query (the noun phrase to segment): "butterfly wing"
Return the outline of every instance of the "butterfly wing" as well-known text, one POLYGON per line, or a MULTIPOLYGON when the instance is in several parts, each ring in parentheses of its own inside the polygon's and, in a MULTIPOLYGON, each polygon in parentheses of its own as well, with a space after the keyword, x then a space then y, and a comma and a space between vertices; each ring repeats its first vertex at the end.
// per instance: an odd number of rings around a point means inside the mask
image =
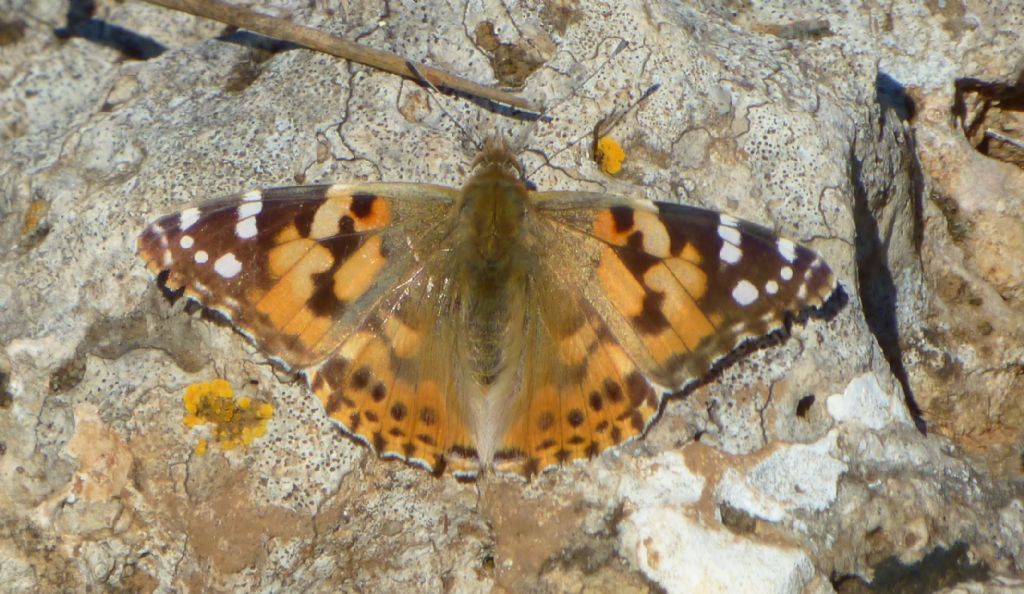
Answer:
POLYGON ((782 326, 787 316, 822 304, 835 288, 835 279, 826 264, 812 251, 776 235, 762 227, 705 209, 582 193, 535 193, 531 232, 544 251, 534 269, 538 289, 529 319, 535 319, 534 348, 543 357, 524 355, 525 379, 513 400, 518 408, 497 450, 498 467, 526 474, 566 460, 587 457, 644 431, 656 414, 663 397, 706 375, 713 365, 748 338, 763 335, 782 326))
POLYGON ((456 405, 450 343, 438 324, 451 304, 443 267, 453 225, 449 215, 458 192, 449 188, 416 184, 364 184, 360 185, 307 186, 256 191, 185 210, 159 219, 147 227, 138 240, 138 251, 152 273, 162 276, 165 286, 225 315, 261 348, 289 368, 306 370, 310 384, 332 417, 350 433, 373 446, 381 454, 409 459, 436 469, 449 451, 466 472, 473 470, 472 443, 456 405))
POLYGON ((369 184, 365 185, 306 186, 255 191, 194 207, 162 218, 148 226, 138 239, 138 251, 152 273, 165 275, 163 284, 226 316, 265 351, 290 368, 302 368, 321 360, 360 324, 370 307, 432 252, 446 232, 446 215, 454 198, 453 190, 441 187, 397 184, 369 184))
POLYGON ((458 291, 453 282, 446 251, 441 251, 393 290, 387 292, 381 302, 327 360, 309 372, 310 385, 332 418, 383 456, 402 459, 439 473, 448 470, 461 477, 475 477, 479 471, 474 411, 469 409, 475 386, 467 380, 458 346, 462 336, 454 322, 459 312, 458 291))

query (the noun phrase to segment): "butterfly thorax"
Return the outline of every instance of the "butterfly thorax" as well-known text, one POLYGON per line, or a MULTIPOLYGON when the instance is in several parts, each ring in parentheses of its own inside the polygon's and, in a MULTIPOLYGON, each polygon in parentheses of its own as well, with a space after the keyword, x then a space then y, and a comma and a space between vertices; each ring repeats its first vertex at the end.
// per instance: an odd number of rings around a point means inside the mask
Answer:
POLYGON ((474 256, 487 265, 500 267, 507 260, 515 257, 522 248, 522 225, 527 205, 527 189, 521 178, 520 164, 499 139, 489 143, 477 158, 474 164, 477 170, 465 185, 457 207, 469 246, 475 251, 474 256))

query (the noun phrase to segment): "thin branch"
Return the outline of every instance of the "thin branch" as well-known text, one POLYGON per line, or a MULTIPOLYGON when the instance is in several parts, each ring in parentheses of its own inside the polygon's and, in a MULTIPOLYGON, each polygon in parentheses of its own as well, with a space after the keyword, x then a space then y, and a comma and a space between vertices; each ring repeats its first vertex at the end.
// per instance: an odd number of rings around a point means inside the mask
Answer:
POLYGON ((1024 141, 1004 135, 991 129, 986 129, 985 135, 998 141, 1012 145, 1019 149, 1024 149, 1024 141))
POLYGON ((399 75, 420 82, 425 80, 434 86, 485 99, 535 113, 541 110, 519 96, 479 84, 431 67, 420 65, 410 68, 408 59, 393 53, 375 49, 308 27, 296 24, 286 20, 257 13, 246 8, 231 5, 221 0, 143 0, 152 4, 210 19, 270 37, 294 43, 308 48, 399 75))

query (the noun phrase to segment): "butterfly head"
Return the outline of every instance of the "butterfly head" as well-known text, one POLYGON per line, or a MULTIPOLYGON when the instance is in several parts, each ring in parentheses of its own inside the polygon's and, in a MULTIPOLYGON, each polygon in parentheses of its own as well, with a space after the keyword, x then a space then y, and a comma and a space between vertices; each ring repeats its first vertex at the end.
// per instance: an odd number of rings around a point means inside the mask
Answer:
POLYGON ((527 211, 528 191, 523 179, 523 169, 503 137, 499 133, 488 139, 473 163, 474 173, 464 186, 455 211, 462 221, 462 228, 466 234, 465 247, 473 249, 474 259, 490 266, 513 255, 519 246, 523 219, 527 211))
POLYGON ((524 177, 524 171, 522 166, 504 137, 500 132, 489 137, 484 143, 482 148, 473 161, 473 167, 476 172, 476 176, 499 176, 513 180, 522 181, 524 177))

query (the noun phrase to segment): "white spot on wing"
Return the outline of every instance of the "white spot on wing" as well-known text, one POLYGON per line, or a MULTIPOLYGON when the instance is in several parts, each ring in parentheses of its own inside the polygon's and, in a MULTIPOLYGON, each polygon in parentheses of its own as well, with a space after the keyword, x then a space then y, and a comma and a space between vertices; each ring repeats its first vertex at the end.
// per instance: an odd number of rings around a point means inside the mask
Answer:
POLYGON ((249 239, 257 235, 257 230, 256 219, 253 217, 249 217, 238 222, 235 227, 235 233, 238 238, 243 239, 249 239))
POLYGON ((241 270, 242 266, 233 253, 228 252, 217 259, 214 264, 214 270, 221 276, 225 278, 232 278, 238 274, 241 270))
POLYGON ((740 245, 741 238, 740 233, 736 228, 724 225, 719 225, 718 230, 718 234, 724 241, 736 246, 740 245))
POLYGON ((726 214, 720 214, 719 219, 721 224, 730 227, 737 227, 739 222, 736 218, 726 214))
POLYGON ((729 264, 736 264, 742 259, 742 251, 732 243, 724 242, 720 251, 720 259, 729 264))
POLYGON ((182 235, 179 241, 180 247, 186 250, 192 248, 194 244, 194 239, 189 235, 182 235))
POLYGON ((793 271, 791 267, 786 266, 781 269, 780 274, 780 278, 785 281, 790 281, 793 277, 793 271))
POLYGON ((195 262, 199 264, 205 264, 209 260, 209 256, 207 252, 203 250, 199 250, 195 253, 194 258, 195 262))
POLYGON ((242 196, 242 200, 248 202, 258 201, 262 199, 262 192, 259 190, 253 190, 246 193, 242 196))
POLYGON ((750 305, 752 303, 758 298, 759 294, 758 290, 753 284, 746 280, 740 280, 732 291, 732 297, 739 305, 744 306, 750 305))
POLYGON ((783 238, 779 238, 777 242, 777 246, 780 254, 787 262, 792 263, 796 260, 796 245, 790 240, 783 238))
POLYGON ((181 211, 179 218, 179 231, 185 231, 197 222, 200 216, 200 212, 198 208, 193 207, 181 211))
POLYGON ((770 295, 774 295, 778 292, 779 286, 774 280, 769 280, 765 285, 765 291, 770 295))
POLYGON ((239 220, 259 214, 261 212, 263 204, 261 201, 251 202, 252 201, 244 203, 238 207, 238 216, 239 220))

